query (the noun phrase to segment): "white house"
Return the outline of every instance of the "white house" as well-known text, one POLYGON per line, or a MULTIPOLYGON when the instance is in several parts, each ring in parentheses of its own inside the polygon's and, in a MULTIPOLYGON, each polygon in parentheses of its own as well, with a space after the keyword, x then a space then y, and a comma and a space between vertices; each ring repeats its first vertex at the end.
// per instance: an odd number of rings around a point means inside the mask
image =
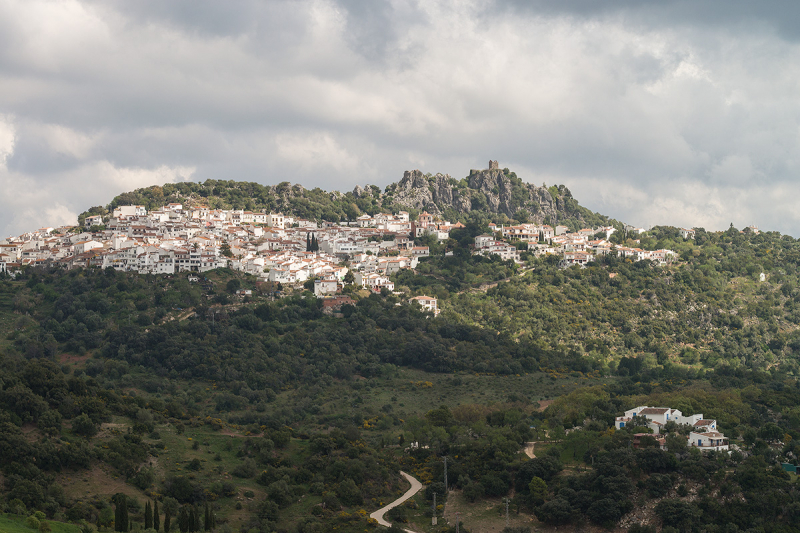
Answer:
POLYGON ((269 226, 283 229, 285 226, 285 216, 281 213, 270 213, 267 217, 267 223, 269 226))
POLYGON ((440 312, 438 306, 438 302, 436 298, 427 296, 418 296, 410 299, 410 301, 417 301, 424 310, 432 312, 437 316, 440 312))
POLYGON ((93 240, 89 240, 87 241, 82 241, 78 242, 73 245, 73 249, 75 254, 81 254, 89 251, 90 250, 103 247, 103 244, 101 242, 93 240))
POLYGON ((333 294, 337 292, 339 285, 338 280, 334 277, 329 277, 331 278, 316 279, 314 285, 314 293, 316 297, 320 298, 330 294, 333 294))
POLYGON ((429 247, 425 246, 421 246, 417 247, 413 247, 412 249, 412 253, 414 257, 429 257, 430 253, 429 251, 429 247))
POLYGON ((581 251, 566 251, 564 254, 564 258, 562 262, 562 266, 569 266, 577 264, 582 266, 586 264, 592 260, 593 256, 587 252, 581 251))
POLYGON ((128 206, 120 206, 116 207, 111 215, 115 218, 126 217, 143 216, 147 216, 147 209, 143 206, 138 206, 130 205, 128 206))
POLYGON ((382 276, 378 274, 359 272, 354 272, 354 279, 355 283, 374 292, 379 292, 384 287, 391 291, 394 291, 394 283, 390 281, 388 277, 382 276))
POLYGON ((94 216, 88 216, 85 218, 84 225, 86 229, 90 228, 97 225, 102 225, 102 215, 96 215, 94 216))
POLYGON ((682 238, 687 239, 694 239, 695 237, 695 230, 691 229, 681 228, 679 231, 682 238))
POLYGON ((699 447, 702 451, 711 450, 720 451, 725 450, 729 450, 729 442, 722 433, 716 431, 698 432, 693 432, 689 433, 688 442, 689 445, 699 447))
POLYGON ((661 407, 640 406, 626 411, 623 417, 616 417, 615 425, 617 429, 623 429, 635 416, 644 417, 653 424, 648 424, 656 433, 660 433, 660 428, 668 422, 672 421, 678 424, 686 424, 694 426, 702 420, 713 424, 716 429, 716 421, 703 419, 703 414, 697 414, 684 416, 680 410, 661 407))
POLYGON ((475 237, 475 247, 479 249, 488 247, 495 241, 495 237, 491 235, 486 234, 482 234, 475 237))

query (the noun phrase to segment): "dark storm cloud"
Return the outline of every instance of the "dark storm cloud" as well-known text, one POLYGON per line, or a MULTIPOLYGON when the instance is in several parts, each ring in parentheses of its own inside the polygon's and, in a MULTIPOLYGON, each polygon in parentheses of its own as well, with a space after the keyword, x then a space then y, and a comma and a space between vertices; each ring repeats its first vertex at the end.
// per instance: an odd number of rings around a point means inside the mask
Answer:
POLYGON ((567 15, 585 19, 610 16, 622 16, 628 21, 648 26, 669 27, 685 25, 713 28, 732 26, 746 31, 755 25, 764 24, 772 27, 786 38, 797 39, 800 35, 800 28, 797 23, 800 18, 800 4, 789 0, 765 0, 757 2, 746 0, 607 0, 600 1, 590 0, 498 0, 492 4, 493 9, 508 10, 518 13, 552 16, 567 15))

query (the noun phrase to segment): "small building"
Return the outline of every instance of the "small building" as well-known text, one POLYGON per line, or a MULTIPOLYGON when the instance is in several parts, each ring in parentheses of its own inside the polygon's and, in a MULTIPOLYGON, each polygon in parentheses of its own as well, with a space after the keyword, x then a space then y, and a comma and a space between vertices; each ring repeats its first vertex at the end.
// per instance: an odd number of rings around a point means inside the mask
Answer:
POLYGON ((320 298, 330 294, 336 293, 339 289, 339 281, 333 276, 332 276, 321 279, 316 279, 314 282, 314 293, 316 297, 320 298))
POLYGON ((113 210, 112 216, 115 218, 126 217, 132 217, 147 216, 147 209, 143 206, 127 205, 129 206, 119 206, 113 210))
POLYGON ((494 243, 495 239, 494 235, 483 234, 475 237, 475 247, 479 249, 489 247, 494 243))
POLYGON ((439 314, 440 310, 438 307, 438 302, 436 298, 427 296, 418 296, 410 299, 410 301, 416 301, 424 310, 428 311, 433 312, 435 316, 439 314))
POLYGON ((87 230, 93 226, 98 226, 103 224, 103 220, 101 215, 96 215, 94 216, 87 216, 84 221, 84 226, 87 230))
POLYGON ((429 247, 425 246, 414 246, 416 247, 412 247, 412 253, 414 257, 429 257, 430 255, 429 247))
POLYGON ((718 451, 729 450, 729 442, 722 433, 714 431, 710 431, 703 433, 698 433, 693 431, 689 434, 688 441, 689 446, 694 446, 698 447, 703 451, 711 450, 718 451))

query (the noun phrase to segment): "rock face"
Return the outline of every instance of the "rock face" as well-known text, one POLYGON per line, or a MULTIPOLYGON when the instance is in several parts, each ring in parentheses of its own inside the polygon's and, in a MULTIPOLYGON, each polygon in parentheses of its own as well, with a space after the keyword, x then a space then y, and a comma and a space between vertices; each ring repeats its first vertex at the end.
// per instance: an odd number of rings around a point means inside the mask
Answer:
POLYGON ((404 207, 419 210, 425 210, 433 214, 440 214, 449 208, 459 213, 467 213, 473 210, 482 210, 515 218, 520 211, 527 212, 530 222, 543 223, 547 218, 552 224, 567 218, 582 218, 567 202, 572 198, 569 190, 562 186, 558 188, 558 194, 554 196, 555 189, 525 183, 514 174, 506 169, 500 169, 496 161, 492 161, 488 170, 472 170, 466 179, 459 181, 446 174, 426 175, 419 170, 406 171, 400 181, 387 187, 386 194, 393 197, 394 202, 404 207))
POLYGON ((425 176, 418 170, 405 171, 403 178, 397 183, 389 188, 393 190, 395 202, 405 207, 420 210, 426 210, 432 213, 437 214, 450 206, 460 212, 469 212, 471 208, 469 197, 464 197, 455 186, 458 182, 449 175, 437 174, 433 176, 425 176))

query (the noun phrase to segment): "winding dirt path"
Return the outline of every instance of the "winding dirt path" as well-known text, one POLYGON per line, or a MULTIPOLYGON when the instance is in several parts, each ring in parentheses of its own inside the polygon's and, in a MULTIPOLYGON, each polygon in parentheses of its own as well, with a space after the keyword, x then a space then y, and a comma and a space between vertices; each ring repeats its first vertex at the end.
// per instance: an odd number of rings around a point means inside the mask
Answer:
MULTIPOLYGON (((384 518, 384 514, 390 510, 400 505, 413 496, 422 488, 422 484, 417 479, 402 471, 400 473, 411 485, 410 489, 399 498, 389 504, 370 514, 370 518, 375 519, 379 525, 386 527, 391 527, 391 523, 387 522, 384 518)), ((404 530, 409 533, 414 533, 409 530, 404 530)))

